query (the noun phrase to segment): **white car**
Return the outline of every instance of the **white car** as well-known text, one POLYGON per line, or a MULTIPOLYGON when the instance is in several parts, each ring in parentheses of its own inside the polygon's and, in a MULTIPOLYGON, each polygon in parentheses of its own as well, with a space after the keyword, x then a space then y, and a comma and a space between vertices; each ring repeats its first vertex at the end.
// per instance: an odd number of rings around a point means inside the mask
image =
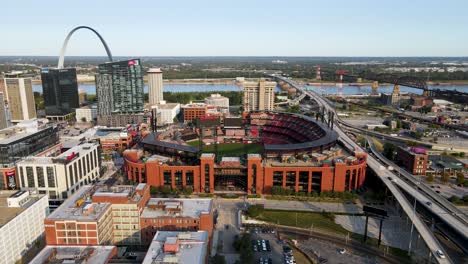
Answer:
POLYGON ((341 248, 340 250, 339 248, 339 253, 341 254, 345 254, 347 252, 345 248, 341 248))
POLYGON ((440 250, 437 250, 436 253, 439 258, 445 259, 446 258, 444 253, 440 250))

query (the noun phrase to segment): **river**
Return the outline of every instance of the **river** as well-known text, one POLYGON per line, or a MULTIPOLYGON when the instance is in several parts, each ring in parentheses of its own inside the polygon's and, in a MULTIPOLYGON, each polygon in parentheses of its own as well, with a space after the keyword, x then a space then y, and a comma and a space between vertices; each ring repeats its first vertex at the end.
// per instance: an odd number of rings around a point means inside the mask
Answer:
MULTIPOLYGON (((165 84, 163 90, 170 92, 194 92, 237 91, 241 91, 241 87, 234 84, 165 84)), ((351 86, 343 85, 343 94, 349 95, 371 94, 371 86, 351 86)), ((322 94, 338 94, 338 87, 333 85, 328 85, 326 86, 308 86, 312 91, 312 89, 322 94)), ((456 90, 468 93, 468 85, 437 85, 433 86, 429 86, 429 89, 456 90)), ((95 84, 79 84, 79 89, 83 90, 89 94, 95 94, 95 84)), ((401 86, 400 90, 403 92, 408 92, 417 94, 421 94, 422 90, 401 86)), ((384 86, 380 86, 378 90, 380 92, 389 93, 393 90, 393 86, 386 85, 384 86)), ((42 93, 42 85, 38 84, 33 84, 33 91, 40 92, 42 93)), ((148 88, 146 84, 144 90, 147 94, 148 88)), ((277 86, 277 91, 280 91, 277 86)))
MULTIPOLYGON (((343 85, 343 95, 363 95, 370 94, 372 90, 371 85, 359 86, 353 86, 343 85)), ((321 94, 327 95, 332 94, 338 94, 338 90, 339 90, 338 86, 331 85, 329 86, 308 86, 308 89, 313 90, 321 94)), ((430 89, 451 90, 455 90, 463 92, 468 93, 468 85, 429 85, 428 88, 430 89)), ((410 87, 400 86, 400 91, 405 92, 417 94, 422 94, 422 90, 410 87)), ((378 89, 378 93, 391 93, 393 89, 393 85, 381 85, 378 89)))

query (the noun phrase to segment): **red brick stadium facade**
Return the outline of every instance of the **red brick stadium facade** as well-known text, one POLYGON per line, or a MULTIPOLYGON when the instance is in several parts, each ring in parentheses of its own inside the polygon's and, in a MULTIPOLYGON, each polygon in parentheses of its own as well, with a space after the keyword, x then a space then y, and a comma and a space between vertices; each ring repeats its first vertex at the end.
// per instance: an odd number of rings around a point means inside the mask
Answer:
POLYGON ((366 154, 348 152, 337 145, 337 134, 325 125, 311 118, 299 115, 270 112, 257 112, 244 119, 248 141, 253 140, 264 144, 264 153, 246 155, 245 161, 226 164, 217 160, 216 155, 209 153, 201 154, 195 165, 180 164, 176 162, 168 162, 153 158, 142 158, 141 151, 129 150, 124 152, 125 164, 125 169, 128 179, 137 182, 145 182, 152 186, 159 187, 166 186, 174 189, 193 188, 194 192, 207 193, 214 193, 221 184, 232 186, 240 185, 245 193, 271 194, 273 187, 280 187, 294 191, 306 193, 328 191, 342 192, 356 190, 363 184, 366 174, 366 154))

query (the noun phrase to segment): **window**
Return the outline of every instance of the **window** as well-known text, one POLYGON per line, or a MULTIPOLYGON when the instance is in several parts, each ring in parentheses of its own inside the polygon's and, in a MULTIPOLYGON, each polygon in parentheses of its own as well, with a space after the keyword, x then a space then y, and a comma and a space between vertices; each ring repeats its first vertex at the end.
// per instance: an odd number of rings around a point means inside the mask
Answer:
POLYGON ((318 193, 322 192, 321 191, 322 173, 321 171, 316 171, 312 172, 312 191, 318 193))
POLYGON ((348 170, 346 171, 345 182, 345 191, 350 191, 350 185, 349 187, 350 177, 350 170, 348 170))
POLYGON ((20 167, 20 173, 21 181, 21 185, 22 187, 26 187, 26 183, 24 178, 24 174, 23 167, 20 167))
POLYGON ((26 169, 26 173, 28 185, 28 187, 35 187, 35 183, 34 179, 33 168, 31 166, 27 166, 26 169))
POLYGON ((194 172, 192 171, 186 171, 186 186, 193 186, 194 184, 194 172))
POLYGON ((209 192, 210 186, 210 166, 207 164, 205 164, 205 191, 208 192, 209 192))
POLYGON ((83 166, 82 161, 82 159, 80 159, 78 160, 79 174, 79 179, 82 179, 83 175, 83 170, 82 166, 83 168, 82 164, 83 166))
POLYGON ((351 184, 351 190, 354 190, 356 185, 356 170, 354 169, 352 173, 351 184))
POLYGON ((283 172, 279 171, 274 171, 273 176, 273 186, 277 186, 282 187, 283 185, 283 172))
POLYGON ((49 198, 52 199, 57 199, 57 193, 54 191, 49 191, 49 198))
POLYGON ((47 167, 46 169, 48 185, 50 187, 56 187, 55 182, 55 178, 54 174, 53 167, 47 167))
POLYGON ((37 178, 38 182, 38 187, 40 187, 44 188, 45 186, 44 171, 42 167, 36 167, 37 178))
POLYGON ((256 185, 257 179, 256 181, 257 175, 257 166, 258 165, 254 164, 252 166, 252 189, 251 189, 253 194, 257 193, 256 192, 256 185))
POLYGON ((167 170, 166 169, 163 173, 164 183, 164 185, 171 186, 172 182, 171 175, 171 171, 167 170))
POLYGON ((78 182, 78 172, 77 167, 77 163, 76 161, 73 165, 74 169, 74 182, 78 182))
POLYGON ((70 187, 74 185, 74 175, 72 166, 70 164, 69 169, 70 185, 70 187))
POLYGON ((303 171, 299 172, 299 191, 306 192, 308 192, 309 184, 309 172, 307 171, 303 171))
POLYGON ((181 170, 177 170, 176 172, 175 170, 175 183, 176 187, 181 188, 182 186, 182 172, 181 170))
POLYGON ((286 172, 286 189, 288 189, 295 190, 296 180, 296 172, 291 171, 287 171, 289 172, 286 172))

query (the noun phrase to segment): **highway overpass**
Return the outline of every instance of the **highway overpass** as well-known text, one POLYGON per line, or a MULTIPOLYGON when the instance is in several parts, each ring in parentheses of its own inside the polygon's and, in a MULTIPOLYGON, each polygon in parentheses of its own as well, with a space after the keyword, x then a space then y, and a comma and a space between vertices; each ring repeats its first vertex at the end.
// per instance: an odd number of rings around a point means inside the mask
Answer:
MULTIPOLYGON (((399 188, 405 189, 409 193, 414 195, 416 199, 428 199, 425 194, 419 192, 419 190, 414 188, 407 184, 405 185, 398 181, 396 182, 389 179, 397 178, 394 172, 389 170, 378 161, 377 159, 370 155, 367 156, 367 166, 372 169, 391 192, 408 217, 413 222, 414 226, 425 242, 433 256, 438 249, 444 251, 443 248, 432 232, 419 217, 419 216, 414 213, 411 203, 406 198, 399 188)), ((270 75, 270 77, 279 79, 288 83, 299 91, 309 96, 317 102, 319 106, 323 107, 328 111, 332 113, 337 117, 336 112, 331 103, 327 100, 323 98, 318 94, 312 91, 308 91, 302 86, 289 79, 278 76, 270 75)), ((347 148, 351 151, 359 153, 364 152, 359 145, 349 138, 339 125, 335 125, 334 128, 339 136, 339 141, 347 148)), ((454 218, 450 222, 457 228, 466 229, 466 225, 464 225, 454 218)), ((444 259, 437 257, 432 258, 438 263, 452 263, 449 258, 444 259)), ((453 213, 439 205, 436 209, 449 215, 453 213)))

